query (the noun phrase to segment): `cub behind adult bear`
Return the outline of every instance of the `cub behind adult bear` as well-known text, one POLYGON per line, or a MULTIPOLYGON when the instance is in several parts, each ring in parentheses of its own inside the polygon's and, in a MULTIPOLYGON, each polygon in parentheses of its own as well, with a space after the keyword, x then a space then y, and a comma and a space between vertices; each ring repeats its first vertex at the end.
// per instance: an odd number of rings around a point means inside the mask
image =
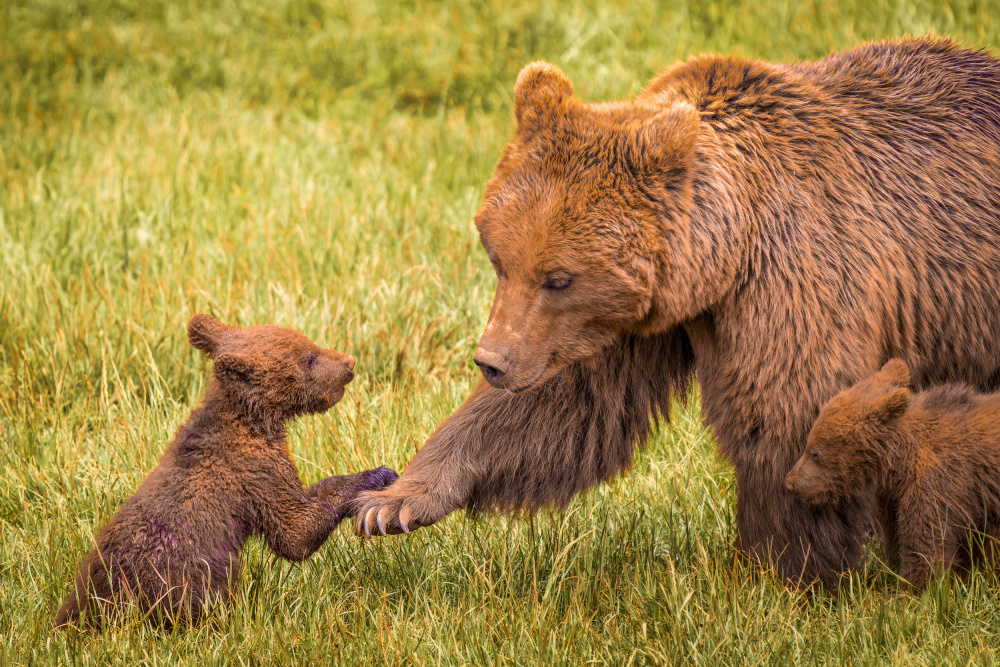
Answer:
POLYGON ((838 505, 874 492, 889 510, 889 525, 883 527, 883 534, 898 542, 903 558, 902 577, 916 587, 924 586, 932 572, 940 572, 952 566, 968 567, 981 545, 992 546, 992 537, 1000 527, 1000 395, 980 395, 964 385, 943 385, 918 393, 910 392, 910 374, 904 362, 894 358, 879 373, 839 393, 824 406, 809 435, 806 451, 786 477, 787 488, 812 503, 838 505))
POLYGON ((235 328, 201 314, 193 316, 188 328, 190 343, 215 361, 205 400, 182 426, 159 463, 136 492, 97 535, 95 549, 85 559, 73 591, 57 614, 58 627, 78 621, 85 612, 92 620, 118 611, 131 602, 168 625, 179 619, 195 620, 212 601, 227 601, 239 573, 239 552, 249 536, 262 535, 275 554, 299 562, 317 550, 344 517, 351 515, 352 501, 363 490, 379 489, 397 478, 387 467, 326 479, 306 489, 287 450, 285 424, 298 415, 325 412, 343 397, 345 385, 354 378, 352 356, 320 348, 298 332, 271 325, 235 328))

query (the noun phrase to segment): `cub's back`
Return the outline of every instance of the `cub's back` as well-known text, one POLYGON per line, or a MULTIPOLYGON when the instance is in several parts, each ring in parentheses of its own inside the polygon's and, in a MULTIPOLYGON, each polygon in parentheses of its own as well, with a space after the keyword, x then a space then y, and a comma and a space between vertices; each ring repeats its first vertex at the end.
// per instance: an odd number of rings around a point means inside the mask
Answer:
POLYGON ((914 426, 920 433, 925 446, 942 453, 952 452, 991 467, 1000 468, 1000 394, 981 394, 964 384, 949 384, 934 387, 915 395, 911 413, 914 426))

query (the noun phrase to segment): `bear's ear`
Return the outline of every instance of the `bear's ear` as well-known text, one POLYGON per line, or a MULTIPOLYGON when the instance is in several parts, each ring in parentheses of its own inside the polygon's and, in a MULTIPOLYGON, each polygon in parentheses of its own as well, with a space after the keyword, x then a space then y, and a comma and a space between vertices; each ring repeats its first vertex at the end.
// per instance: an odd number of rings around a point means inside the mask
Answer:
POLYGON ((534 130, 545 123, 545 119, 551 117, 562 102, 572 97, 573 89, 571 82, 558 67, 542 61, 536 61, 524 67, 518 75, 514 88, 515 100, 515 115, 520 130, 534 130))
POLYGON ((220 322, 208 315, 202 314, 195 314, 188 324, 188 337, 192 346, 201 351, 213 359, 219 345, 229 334, 234 328, 220 322))
POLYGON ((218 356, 214 361, 214 373, 222 382, 235 381, 249 384, 255 377, 259 364, 255 363, 251 356, 245 353, 226 352, 218 356))
POLYGON ((638 141, 640 153, 645 158, 644 165, 647 176, 656 180, 669 181, 686 172, 693 164, 700 127, 700 115, 694 107, 686 103, 679 103, 659 114, 644 128, 638 141))
POLYGON ((887 362, 878 373, 877 376, 882 382, 891 387, 911 387, 911 378, 909 370, 906 364, 900 359, 894 358, 887 362))
POLYGON ((911 392, 906 388, 898 388, 879 397, 872 402, 869 409, 869 413, 873 419, 880 423, 886 423, 902 415, 908 407, 911 396, 911 392))

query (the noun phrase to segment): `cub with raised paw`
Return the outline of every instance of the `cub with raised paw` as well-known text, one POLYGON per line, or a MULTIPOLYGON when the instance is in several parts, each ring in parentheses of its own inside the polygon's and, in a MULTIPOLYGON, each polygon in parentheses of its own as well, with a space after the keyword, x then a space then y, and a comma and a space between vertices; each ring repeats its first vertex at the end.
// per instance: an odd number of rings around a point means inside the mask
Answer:
POLYGON ((886 550, 902 550, 902 578, 915 588, 923 588, 931 575, 955 567, 963 570, 991 550, 1000 525, 1000 395, 979 394, 964 385, 948 384, 915 393, 910 390, 910 373, 903 362, 894 358, 879 373, 839 393, 824 406, 809 435, 806 450, 786 477, 786 488, 809 502, 836 507, 871 494, 887 509, 880 532, 890 540, 886 550))
POLYGON ((209 604, 228 601, 239 575, 239 552, 248 538, 259 534, 276 554, 291 561, 302 561, 318 549, 344 517, 353 516, 353 503, 360 491, 380 489, 398 478, 394 471, 383 467, 357 474, 329 477, 305 489, 291 460, 286 437, 286 423, 296 416, 327 411, 343 397, 346 384, 353 380, 354 357, 319 347, 298 332, 270 324, 238 329, 201 314, 192 317, 187 332, 192 345, 213 360, 214 366, 204 402, 191 414, 154 470, 96 537, 96 547, 85 559, 72 592, 57 614, 56 626, 112 619, 131 605, 168 627, 179 621, 195 621, 209 604))

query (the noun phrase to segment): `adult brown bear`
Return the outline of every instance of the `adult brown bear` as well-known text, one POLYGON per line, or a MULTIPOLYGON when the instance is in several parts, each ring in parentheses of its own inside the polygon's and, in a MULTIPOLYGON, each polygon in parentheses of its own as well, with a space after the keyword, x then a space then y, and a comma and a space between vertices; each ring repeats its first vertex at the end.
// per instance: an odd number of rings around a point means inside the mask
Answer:
POLYGON ((704 415, 737 473, 739 548, 775 563, 789 582, 836 581, 838 573, 860 562, 864 534, 878 521, 880 508, 868 500, 837 510, 810 507, 784 488, 784 478, 802 451, 820 405, 894 356, 907 361, 917 388, 956 380, 987 390, 1000 388, 1000 63, 986 52, 964 49, 947 40, 924 38, 866 45, 816 61, 787 65, 716 56, 698 57, 661 73, 635 100, 590 105, 573 97, 570 81, 555 66, 535 62, 521 71, 514 90, 518 129, 486 189, 475 223, 498 276, 497 295, 475 359, 486 378, 462 407, 434 433, 394 485, 361 496, 358 529, 391 533, 433 523, 460 507, 511 512, 563 505, 579 492, 626 469, 655 417, 698 378, 704 415))

